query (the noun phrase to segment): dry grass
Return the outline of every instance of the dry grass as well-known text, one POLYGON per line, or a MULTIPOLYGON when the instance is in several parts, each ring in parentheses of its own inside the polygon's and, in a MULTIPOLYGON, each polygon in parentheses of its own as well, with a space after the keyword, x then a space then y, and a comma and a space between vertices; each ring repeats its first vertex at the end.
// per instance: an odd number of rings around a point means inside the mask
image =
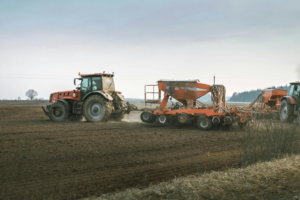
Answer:
POLYGON ((98 198, 90 198, 88 199, 99 200, 110 199, 114 200, 157 199, 173 199, 171 200, 180 199, 289 199, 300 200, 300 155, 294 155, 270 162, 259 163, 246 168, 232 169, 222 172, 212 172, 197 176, 190 176, 183 178, 178 178, 168 182, 164 182, 157 185, 154 185, 142 190, 138 189, 129 189, 125 191, 113 194, 105 194, 98 198))
POLYGON ((243 142, 241 152, 241 161, 242 166, 246 166, 252 164, 262 161, 268 161, 274 159, 280 158, 286 155, 299 154, 300 152, 300 131, 298 123, 292 124, 278 123, 278 121, 266 120, 262 123, 261 121, 257 121, 242 132, 242 140, 243 142))

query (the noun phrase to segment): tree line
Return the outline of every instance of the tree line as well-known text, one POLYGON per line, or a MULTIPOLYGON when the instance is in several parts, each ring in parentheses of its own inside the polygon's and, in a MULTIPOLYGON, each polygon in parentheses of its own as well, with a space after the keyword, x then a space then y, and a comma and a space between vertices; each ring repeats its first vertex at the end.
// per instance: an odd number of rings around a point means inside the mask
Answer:
POLYGON ((263 90, 268 89, 278 89, 289 90, 289 86, 287 85, 283 86, 276 87, 274 86, 268 88, 262 89, 253 90, 249 91, 241 92, 242 93, 235 92, 232 96, 228 101, 231 102, 252 102, 263 90))

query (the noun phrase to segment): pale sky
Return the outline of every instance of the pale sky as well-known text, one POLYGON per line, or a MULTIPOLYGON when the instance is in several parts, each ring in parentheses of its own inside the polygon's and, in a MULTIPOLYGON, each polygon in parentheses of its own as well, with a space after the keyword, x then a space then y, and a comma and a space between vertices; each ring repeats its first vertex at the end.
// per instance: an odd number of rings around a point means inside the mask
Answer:
POLYGON ((15 99, 19 96, 26 100, 25 92, 29 89, 35 89, 39 94, 38 98, 49 98, 50 93, 74 89, 73 80, 80 73, 114 72, 116 89, 123 92, 124 96, 128 98, 144 98, 144 84, 155 84, 158 79, 198 79, 205 84, 213 84, 213 76, 216 75, 216 83, 226 85, 228 97, 235 92, 282 85, 298 80, 296 70, 300 62, 300 1, 296 0, 196 0, 125 0, 80 0, 48 1, 18 0, 0 0, 0 82, 1 88, 0 99, 15 99))

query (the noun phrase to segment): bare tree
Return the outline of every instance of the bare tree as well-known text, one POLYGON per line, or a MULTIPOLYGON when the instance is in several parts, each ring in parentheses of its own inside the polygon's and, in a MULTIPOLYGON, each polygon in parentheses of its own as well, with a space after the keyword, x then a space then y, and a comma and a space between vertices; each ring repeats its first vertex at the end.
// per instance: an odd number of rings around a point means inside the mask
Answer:
POLYGON ((31 89, 27 91, 25 95, 31 100, 35 99, 33 98, 37 96, 38 96, 38 92, 32 89, 31 89))

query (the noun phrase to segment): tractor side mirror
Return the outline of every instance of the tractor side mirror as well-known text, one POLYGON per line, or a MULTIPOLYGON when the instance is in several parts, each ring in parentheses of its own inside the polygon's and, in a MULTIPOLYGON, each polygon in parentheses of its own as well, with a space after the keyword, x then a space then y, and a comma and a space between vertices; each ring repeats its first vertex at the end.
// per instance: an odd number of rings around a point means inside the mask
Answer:
POLYGON ((82 80, 82 78, 74 78, 74 86, 76 86, 76 80, 82 80))

